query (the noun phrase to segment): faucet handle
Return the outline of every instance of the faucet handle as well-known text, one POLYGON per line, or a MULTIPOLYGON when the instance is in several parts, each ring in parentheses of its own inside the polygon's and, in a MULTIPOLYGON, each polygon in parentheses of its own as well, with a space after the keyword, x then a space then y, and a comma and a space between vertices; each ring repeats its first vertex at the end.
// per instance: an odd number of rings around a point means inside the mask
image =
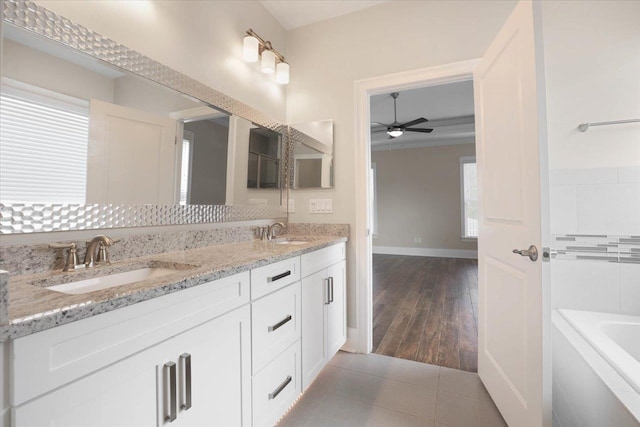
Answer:
POLYGON ((49 248, 56 249, 69 249, 65 262, 65 264, 63 268, 63 272, 74 271, 79 261, 78 258, 76 243, 73 242, 69 243, 53 243, 49 244, 49 248))
POLYGON ((96 259, 96 264, 100 264, 111 265, 109 255, 108 246, 102 243, 100 243, 97 256, 96 259))

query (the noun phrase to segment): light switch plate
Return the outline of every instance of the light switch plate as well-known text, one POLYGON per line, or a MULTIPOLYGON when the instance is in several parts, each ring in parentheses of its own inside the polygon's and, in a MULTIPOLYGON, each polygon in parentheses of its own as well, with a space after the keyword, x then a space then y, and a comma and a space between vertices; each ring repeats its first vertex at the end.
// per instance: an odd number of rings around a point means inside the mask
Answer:
POLYGON ((332 199, 311 199, 309 202, 309 213, 333 213, 332 204, 332 199))

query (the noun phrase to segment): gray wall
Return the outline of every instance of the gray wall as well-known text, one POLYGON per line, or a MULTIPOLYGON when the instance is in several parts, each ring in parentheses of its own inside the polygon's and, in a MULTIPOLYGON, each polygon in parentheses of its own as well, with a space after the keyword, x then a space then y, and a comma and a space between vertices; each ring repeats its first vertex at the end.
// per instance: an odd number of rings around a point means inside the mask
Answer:
POLYGON ((378 219, 377 237, 373 240, 374 246, 441 249, 477 250, 477 243, 473 241, 463 241, 461 234, 460 157, 475 156, 475 144, 469 144, 372 152, 372 163, 376 164, 377 205, 378 219), (414 243, 414 237, 420 237, 423 243, 414 243))

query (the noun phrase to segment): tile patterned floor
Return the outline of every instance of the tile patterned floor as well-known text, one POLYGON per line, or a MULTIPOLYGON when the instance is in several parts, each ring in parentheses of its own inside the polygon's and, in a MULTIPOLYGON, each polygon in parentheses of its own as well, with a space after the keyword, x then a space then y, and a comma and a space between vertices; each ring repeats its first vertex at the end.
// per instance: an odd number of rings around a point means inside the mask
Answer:
POLYGON ((375 354, 365 355, 339 352, 331 361, 283 420, 279 423, 278 427, 354 427, 358 426, 385 427, 497 427, 507 426, 477 375, 473 373, 375 354))

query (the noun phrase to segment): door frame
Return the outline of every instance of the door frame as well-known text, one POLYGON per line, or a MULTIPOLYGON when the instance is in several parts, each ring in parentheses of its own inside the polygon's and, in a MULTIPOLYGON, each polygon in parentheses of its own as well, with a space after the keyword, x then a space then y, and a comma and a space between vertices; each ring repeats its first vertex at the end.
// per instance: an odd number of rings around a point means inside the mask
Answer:
POLYGON ((355 348, 356 352, 368 354, 372 351, 373 337, 373 316, 372 249, 371 199, 369 180, 369 170, 371 166, 370 113, 370 97, 374 95, 473 80, 473 71, 480 62, 480 58, 386 75, 355 81, 355 131, 356 201, 354 240, 356 257, 355 269, 356 291, 357 327, 350 338, 349 347, 355 348))

